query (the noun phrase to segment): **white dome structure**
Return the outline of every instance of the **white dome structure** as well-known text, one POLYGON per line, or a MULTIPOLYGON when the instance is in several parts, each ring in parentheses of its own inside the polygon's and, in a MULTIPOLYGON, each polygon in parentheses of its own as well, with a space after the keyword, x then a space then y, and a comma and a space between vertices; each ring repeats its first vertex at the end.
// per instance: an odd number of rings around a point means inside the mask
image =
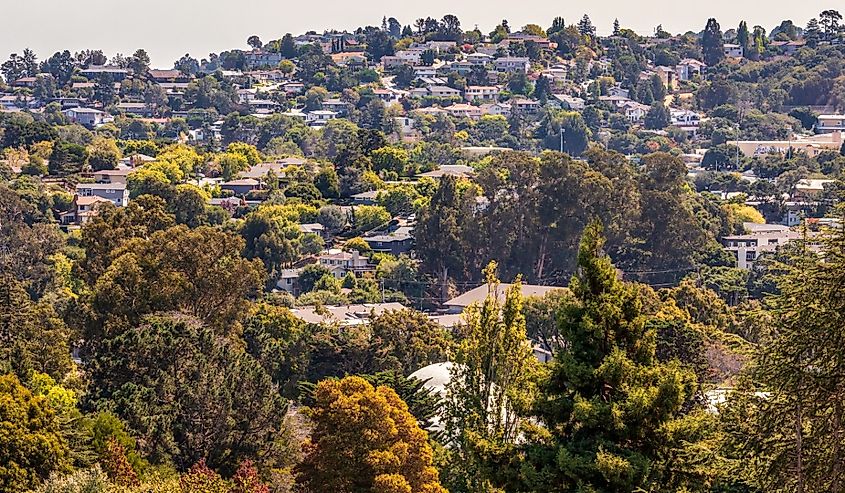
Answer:
POLYGON ((424 382, 424 387, 429 390, 439 395, 441 399, 446 397, 446 388, 451 378, 451 371, 454 365, 450 362, 443 362, 429 365, 418 370, 409 375, 409 378, 415 378, 424 382))

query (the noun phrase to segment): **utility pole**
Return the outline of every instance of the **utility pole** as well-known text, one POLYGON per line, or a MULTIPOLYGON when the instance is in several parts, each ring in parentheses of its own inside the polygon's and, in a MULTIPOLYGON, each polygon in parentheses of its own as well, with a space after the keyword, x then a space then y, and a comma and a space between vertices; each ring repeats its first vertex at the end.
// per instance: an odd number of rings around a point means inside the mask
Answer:
POLYGON ((565 128, 564 128, 561 123, 560 130, 560 152, 563 153, 565 152, 565 128))

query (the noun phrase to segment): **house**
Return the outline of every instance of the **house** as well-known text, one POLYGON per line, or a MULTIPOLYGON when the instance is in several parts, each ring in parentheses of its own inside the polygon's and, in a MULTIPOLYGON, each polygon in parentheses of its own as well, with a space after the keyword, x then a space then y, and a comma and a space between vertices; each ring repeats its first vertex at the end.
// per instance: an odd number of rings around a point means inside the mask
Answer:
MULTIPOLYGON (((474 303, 482 303, 490 293, 488 284, 484 284, 460 295, 444 303, 448 313, 461 313, 469 306, 474 303)), ((566 288, 555 286, 545 286, 526 284, 521 284, 521 291, 523 297, 542 297, 549 293, 566 289, 566 288)), ((502 283, 497 285, 496 289, 494 294, 501 304, 504 302, 506 293, 512 284, 502 283)))
POLYGON ((585 109, 586 104, 583 99, 565 94, 553 94, 552 99, 561 109, 579 111, 585 109))
POLYGON ((542 76, 547 78, 553 83, 563 82, 567 80, 569 69, 568 65, 562 64, 556 64, 542 71, 541 74, 542 76))
POLYGON ((394 98, 394 93, 387 89, 377 88, 372 90, 373 95, 379 99, 385 102, 389 102, 394 98))
POLYGON ((283 269, 276 284, 276 287, 295 296, 299 294, 298 283, 298 279, 303 269, 301 268, 297 268, 293 269, 283 269))
POLYGON ((501 103, 496 103, 482 106, 483 111, 487 114, 497 116, 502 116, 509 117, 512 112, 512 104, 504 102, 499 102, 501 103))
POLYGON ((254 50, 244 53, 245 65, 251 70, 264 67, 269 67, 276 68, 284 58, 281 53, 277 53, 267 52, 260 49, 254 49, 254 50))
POLYGON ((508 73, 527 72, 530 70, 530 61, 528 57, 502 57, 494 60, 495 71, 508 73))
POLYGON ((474 66, 478 66, 482 67, 485 66, 493 60, 492 56, 484 53, 476 52, 477 53, 472 53, 465 56, 465 61, 474 66))
POLYGON ((371 319, 389 311, 397 311, 406 309, 403 305, 395 302, 389 303, 361 304, 353 305, 310 307, 299 307, 291 309, 292 314, 306 323, 311 324, 334 324, 342 326, 349 326, 367 324, 371 319))
POLYGON ((794 200, 805 201, 816 201, 824 191, 826 185, 835 183, 835 180, 829 179, 801 179, 796 183, 792 197, 794 200))
POLYGON ((644 119, 650 108, 649 106, 637 102, 631 101, 622 105, 621 110, 629 122, 636 123, 641 121, 644 119))
POLYGON ((703 74, 706 64, 698 60, 691 58, 687 58, 682 60, 674 67, 679 80, 685 82, 692 80, 696 76, 700 77, 703 74))
POLYGON ((357 275, 374 270, 374 266, 369 263, 368 257, 363 256, 357 251, 349 252, 333 249, 319 255, 318 260, 319 264, 329 269, 336 278, 340 279, 344 277, 350 272, 357 275))
POLYGON ((310 126, 323 126, 329 121, 338 118, 338 113, 334 111, 326 110, 314 110, 316 111, 311 111, 306 114, 306 120, 310 126))
POLYGON ((832 131, 831 133, 827 133, 790 140, 754 141, 729 141, 728 144, 739 147, 740 151, 747 157, 752 157, 774 153, 783 155, 790 151, 806 153, 808 157, 813 158, 826 151, 833 151, 838 152, 841 148, 843 143, 841 131, 832 131))
POLYGON ((290 82, 286 82, 279 87, 288 95, 298 95, 304 93, 305 89, 305 85, 301 82, 292 81, 290 82))
POLYGON ((92 65, 87 68, 79 70, 79 73, 89 79, 95 79, 104 74, 111 76, 113 81, 119 82, 127 78, 131 72, 130 70, 114 66, 104 65, 92 65))
POLYGON ((698 127, 701 123, 701 115, 693 111, 688 110, 670 109, 671 119, 671 125, 683 128, 688 127, 698 127))
POLYGON ((376 234, 363 237, 364 241, 368 244, 373 251, 379 253, 389 253, 395 256, 408 252, 412 249, 414 239, 412 233, 412 228, 407 226, 402 226, 391 232, 383 234, 376 234))
POLYGON ((415 127, 415 119, 405 116, 403 117, 394 117, 394 121, 396 124, 399 134, 403 136, 410 136, 416 134, 415 127))
POLYGON ((32 88, 36 85, 37 77, 22 77, 12 82, 11 86, 18 87, 23 87, 32 88))
POLYGON ((272 113, 278 110, 280 107, 279 103, 271 100, 254 98, 255 99, 251 99, 246 103, 249 107, 252 114, 265 114, 272 113))
POLYGON ((325 239, 328 235, 326 228, 322 224, 316 223, 304 223, 299 225, 299 229, 301 233, 306 234, 313 234, 325 239))
POLYGON ((146 104, 142 102, 122 102, 118 104, 117 103, 116 108, 123 113, 143 117, 152 117, 152 109, 146 104))
POLYGON ((451 176, 459 178, 466 178, 471 176, 475 173, 472 167, 464 165, 442 165, 438 168, 431 171, 419 174, 418 177, 426 177, 438 179, 444 176, 451 176))
POLYGON ((357 205, 371 205, 375 204, 377 199, 378 191, 372 190, 374 191, 367 191, 351 195, 353 202, 357 205))
POLYGON ((618 98, 623 98, 629 101, 630 97, 630 90, 622 88, 618 86, 613 86, 615 87, 610 87, 607 91, 607 96, 618 98))
POLYGON ((743 58, 744 54, 744 48, 740 45, 736 44, 724 43, 724 56, 727 58, 743 58))
POLYGON ((677 90, 679 86, 677 73, 674 68, 663 66, 658 66, 654 68, 654 72, 660 79, 666 89, 670 92, 677 90))
POLYGON ((478 119, 482 116, 482 111, 480 107, 464 103, 459 103, 444 108, 449 115, 456 118, 463 118, 478 119))
POLYGON ((125 169, 103 170, 94 172, 93 176, 96 183, 107 184, 118 183, 126 185, 128 174, 135 170, 126 168, 125 169))
POLYGON ((257 190, 261 188, 260 182, 258 180, 250 178, 243 179, 239 179, 221 183, 219 187, 223 190, 229 190, 236 196, 243 196, 254 190, 257 190))
POLYGON ((513 110, 523 114, 530 115, 534 115, 538 113, 541 107, 540 101, 522 98, 518 98, 510 101, 513 110))
POLYGON ((74 197, 72 209, 69 211, 61 214, 60 221, 62 225, 82 225, 90 221, 93 217, 97 215, 97 210, 99 205, 107 203, 113 203, 111 200, 94 195, 82 197, 78 195, 74 197))
POLYGON ((86 127, 92 129, 107 123, 113 122, 114 118, 110 115, 102 111, 93 108, 77 107, 64 110, 62 112, 68 119, 72 123, 77 123, 86 127))
POLYGON ((120 161, 121 166, 130 167, 137 167, 147 163, 151 163, 157 160, 154 157, 139 153, 136 153, 131 155, 123 157, 120 161))
POLYGON ((76 185, 76 194, 80 197, 98 197, 109 201, 119 207, 125 207, 129 201, 129 191, 125 183, 81 183, 76 185))
POLYGON ((347 115, 351 106, 351 104, 347 102, 340 99, 329 99, 321 102, 322 109, 335 112, 339 117, 347 115))
POLYGON ((150 79, 158 84, 165 83, 183 83, 187 84, 191 81, 192 77, 179 71, 174 69, 164 70, 150 69, 147 74, 150 79))
POLYGON ((428 90, 428 96, 443 98, 461 98, 461 91, 447 86, 431 86, 427 88, 428 90))
MULTIPOLYGON (((787 226, 773 225, 757 225, 757 227, 751 227, 748 234, 727 236, 722 239, 725 250, 733 254, 735 258, 737 268, 751 270, 761 254, 775 252, 777 248, 792 241, 799 240, 805 237, 803 233, 789 230, 787 226)), ((809 245, 811 250, 818 251, 821 245, 812 240, 809 245)), ((817 237, 817 233, 807 233, 813 238, 817 237)))
POLYGON ((830 133, 838 131, 845 131, 845 115, 834 115, 828 114, 826 115, 819 115, 815 127, 816 133, 830 133))
POLYGON ((464 92, 464 96, 467 101, 471 102, 475 100, 486 101, 495 101, 498 97, 500 90, 498 86, 467 86, 464 92))

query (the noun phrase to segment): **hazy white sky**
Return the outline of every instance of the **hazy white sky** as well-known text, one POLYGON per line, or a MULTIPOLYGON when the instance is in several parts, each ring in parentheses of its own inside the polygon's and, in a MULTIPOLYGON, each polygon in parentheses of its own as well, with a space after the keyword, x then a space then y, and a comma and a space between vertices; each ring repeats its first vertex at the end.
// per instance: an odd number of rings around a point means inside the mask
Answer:
POLYGON ((144 48, 151 54, 153 66, 164 68, 187 52, 199 59, 210 53, 237 47, 246 48, 245 39, 255 33, 264 41, 280 37, 287 32, 321 31, 326 28, 353 29, 362 25, 379 25, 384 15, 396 17, 403 25, 412 24, 414 19, 429 16, 439 18, 448 13, 457 14, 466 30, 477 25, 486 33, 505 17, 514 28, 532 22, 547 28, 554 16, 563 16, 569 24, 588 13, 602 34, 610 31, 614 17, 624 26, 646 35, 659 23, 670 32, 700 31, 709 17, 716 17, 724 30, 736 26, 741 19, 770 30, 784 19, 790 19, 802 26, 822 10, 844 8, 838 0, 808 0, 801 2, 782 0, 605 0, 594 1, 436 0, 419 1, 397 0, 324 0, 320 1, 284 0, 0 0, 0 60, 29 46, 42 58, 60 50, 103 49, 109 57, 116 52, 131 54, 136 48, 144 48))

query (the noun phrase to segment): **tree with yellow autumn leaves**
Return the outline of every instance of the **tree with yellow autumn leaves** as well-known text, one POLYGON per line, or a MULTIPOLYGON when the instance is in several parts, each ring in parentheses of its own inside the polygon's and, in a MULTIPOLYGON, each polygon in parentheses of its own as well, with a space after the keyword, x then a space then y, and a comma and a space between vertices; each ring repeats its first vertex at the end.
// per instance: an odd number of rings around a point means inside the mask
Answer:
POLYGON ((376 388, 360 377, 347 377, 340 380, 325 380, 319 383, 314 392, 315 403, 311 412, 314 427, 306 447, 306 457, 297 470, 299 482, 307 492, 364 493, 447 493, 440 484, 437 471, 432 464, 433 453, 426 432, 420 428, 406 405, 391 388, 380 386, 376 388))

